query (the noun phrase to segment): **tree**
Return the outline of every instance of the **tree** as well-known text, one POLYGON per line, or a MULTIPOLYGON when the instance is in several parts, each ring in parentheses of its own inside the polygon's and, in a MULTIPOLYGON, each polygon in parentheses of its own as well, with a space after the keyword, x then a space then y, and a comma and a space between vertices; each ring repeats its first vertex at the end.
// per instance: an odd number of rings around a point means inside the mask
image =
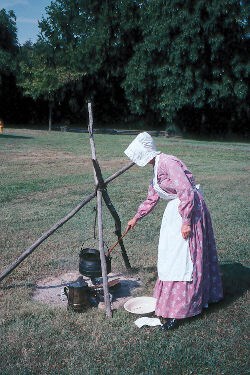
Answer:
POLYGON ((125 76, 125 68, 133 53, 134 46, 140 39, 140 31, 138 27, 139 2, 134 0, 106 0, 80 1, 54 0, 47 9, 47 17, 42 19, 39 25, 41 30, 41 40, 52 48, 56 60, 60 59, 60 64, 70 70, 85 72, 82 82, 81 96, 94 101, 101 109, 102 117, 112 108, 118 115, 126 106, 126 102, 121 84, 125 76), (102 102, 105 96, 105 104, 102 102))
POLYGON ((17 52, 18 52, 17 37, 16 18, 14 12, 12 11, 7 12, 4 8, 0 12, 0 71, 1 75, 6 74, 14 73, 16 70, 16 66, 15 59, 13 59, 13 56, 16 56, 17 52))
POLYGON ((1 9, 0 12, 0 101, 1 105, 0 114, 3 118, 8 118, 12 117, 9 115, 10 111, 12 93, 16 90, 15 83, 15 76, 17 68, 17 56, 18 50, 17 39, 16 18, 14 12, 12 11, 7 12, 5 9, 1 9))
POLYGON ((69 83, 74 82, 82 77, 83 73, 79 72, 73 72, 65 67, 60 65, 56 59, 53 59, 53 54, 48 46, 40 41, 33 46, 27 45, 23 45, 22 55, 20 61, 19 84, 22 88, 25 95, 32 97, 34 99, 42 98, 48 101, 49 107, 49 131, 51 130, 52 124, 52 111, 55 104, 60 95, 61 90, 69 83))
POLYGON ((207 114, 212 111, 224 111, 244 104, 247 96, 247 79, 248 75, 247 56, 243 38, 244 30, 241 22, 243 9, 237 0, 188 0, 184 1, 172 0, 168 2, 161 0, 147 0, 141 8, 141 28, 143 32, 143 41, 136 46, 135 52, 126 69, 126 78, 124 86, 131 110, 137 114, 152 113, 165 122, 172 124, 175 115, 185 108, 191 109, 199 112, 204 124, 207 114))

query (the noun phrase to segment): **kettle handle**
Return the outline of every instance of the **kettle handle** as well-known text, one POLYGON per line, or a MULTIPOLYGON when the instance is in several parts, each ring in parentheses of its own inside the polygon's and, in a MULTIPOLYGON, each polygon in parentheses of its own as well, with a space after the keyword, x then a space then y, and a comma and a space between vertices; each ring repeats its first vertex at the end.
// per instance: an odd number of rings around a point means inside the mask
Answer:
MULTIPOLYGON (((83 243, 82 241, 81 248, 82 250, 84 245, 88 240, 91 240, 89 239, 93 240, 91 236, 90 238, 87 238, 83 243)), ((109 248, 106 242, 104 240, 103 243, 106 247, 108 250, 109 248)), ((98 241, 98 238, 94 238, 94 240, 98 241)), ((86 244, 85 246, 87 246, 86 244)))
POLYGON ((68 300, 69 297, 68 292, 68 288, 66 287, 64 287, 64 292, 68 300))

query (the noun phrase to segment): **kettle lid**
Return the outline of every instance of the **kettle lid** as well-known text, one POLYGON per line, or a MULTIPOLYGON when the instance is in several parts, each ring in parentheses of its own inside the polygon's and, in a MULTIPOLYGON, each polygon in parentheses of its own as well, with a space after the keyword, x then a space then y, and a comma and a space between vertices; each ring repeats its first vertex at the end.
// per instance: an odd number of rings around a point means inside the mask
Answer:
POLYGON ((83 281, 83 276, 79 276, 77 280, 67 285, 69 287, 77 288, 88 287, 88 285, 86 281, 84 279, 83 281))

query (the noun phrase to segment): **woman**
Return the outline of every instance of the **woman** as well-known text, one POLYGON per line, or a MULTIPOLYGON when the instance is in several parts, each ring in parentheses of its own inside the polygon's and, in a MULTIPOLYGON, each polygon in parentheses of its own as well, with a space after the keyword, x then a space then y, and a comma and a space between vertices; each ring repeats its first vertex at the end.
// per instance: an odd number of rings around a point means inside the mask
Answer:
POLYGON ((144 132, 138 135, 124 152, 133 162, 142 167, 149 163, 154 167, 154 177, 149 187, 147 199, 139 206, 134 217, 128 222, 127 230, 133 228, 140 219, 150 213, 161 197, 168 202, 162 221, 158 249, 158 261, 157 266, 158 276, 153 295, 157 298, 155 315, 161 317, 164 323, 160 329, 167 330, 175 328, 181 319, 198 315, 211 302, 216 302, 222 299, 223 295, 221 279, 219 271, 216 247, 210 215, 199 187, 195 185, 194 177, 182 161, 174 156, 165 154, 157 151, 152 137, 148 133, 144 132))

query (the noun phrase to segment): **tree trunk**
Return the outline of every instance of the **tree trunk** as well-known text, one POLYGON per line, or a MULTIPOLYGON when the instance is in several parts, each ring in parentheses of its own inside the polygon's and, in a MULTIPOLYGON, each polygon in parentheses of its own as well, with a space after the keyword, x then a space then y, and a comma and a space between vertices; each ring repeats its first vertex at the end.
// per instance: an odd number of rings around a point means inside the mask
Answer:
POLYGON ((200 134, 206 134, 207 123, 207 119, 205 111, 202 111, 201 116, 200 130, 200 134))
POLYGON ((49 104, 49 131, 51 131, 52 127, 52 118, 53 106, 53 102, 50 101, 49 104))

